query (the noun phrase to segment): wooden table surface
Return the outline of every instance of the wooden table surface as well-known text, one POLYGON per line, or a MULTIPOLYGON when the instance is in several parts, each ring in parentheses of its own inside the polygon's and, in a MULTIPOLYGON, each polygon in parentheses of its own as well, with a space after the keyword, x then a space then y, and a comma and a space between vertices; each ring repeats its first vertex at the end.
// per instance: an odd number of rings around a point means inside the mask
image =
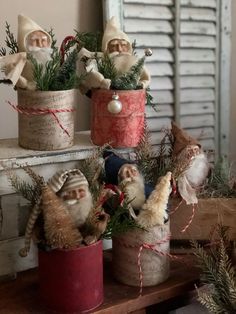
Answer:
MULTIPOLYGON (((169 279, 163 283, 152 287, 145 287, 141 296, 139 296, 139 287, 132 287, 121 284, 114 280, 110 271, 110 262, 106 260, 104 264, 104 300, 103 304, 91 312, 97 314, 122 314, 134 312, 154 304, 157 304, 175 297, 181 296, 194 289, 194 285, 198 280, 198 271, 190 264, 192 264, 187 257, 183 257, 181 262, 171 262, 171 269, 169 279)), ((38 285, 38 274, 37 269, 33 269, 18 274, 16 280, 0 283, 0 313, 5 314, 26 314, 30 313, 37 314, 43 314, 50 313, 44 306, 40 300, 38 285)))

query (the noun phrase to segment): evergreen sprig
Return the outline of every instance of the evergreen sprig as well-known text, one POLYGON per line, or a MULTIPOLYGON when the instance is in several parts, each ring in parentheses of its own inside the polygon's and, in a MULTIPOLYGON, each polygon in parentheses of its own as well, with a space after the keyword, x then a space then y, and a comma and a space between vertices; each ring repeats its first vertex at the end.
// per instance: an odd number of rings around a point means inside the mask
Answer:
POLYGON ((74 49, 67 57, 63 64, 60 66, 56 66, 56 72, 49 90, 67 90, 78 87, 81 81, 82 77, 80 79, 77 75, 76 70, 77 53, 77 49, 74 49))
POLYGON ((145 57, 143 57, 139 59, 136 64, 131 67, 129 71, 119 76, 117 76, 117 78, 113 80, 111 80, 111 89, 120 90, 134 90, 142 88, 139 84, 139 80, 143 66, 144 66, 145 57))
POLYGON ((97 52, 101 51, 102 49, 102 36, 101 32, 79 32, 75 30, 76 36, 75 34, 76 39, 79 43, 79 48, 81 48, 83 47, 90 51, 97 52))
POLYGON ((37 202, 41 194, 41 187, 36 184, 31 184, 21 179, 14 173, 10 171, 7 171, 8 178, 12 186, 15 190, 16 192, 20 194, 26 199, 33 205, 37 202))
POLYGON ((125 199, 122 205, 118 205, 117 207, 111 207, 112 211, 113 212, 108 212, 110 215, 110 221, 109 221, 105 232, 102 237, 105 239, 109 239, 113 237, 113 236, 117 236, 125 233, 125 232, 133 230, 140 227, 130 215, 129 210, 129 200, 125 199))
POLYGON ((229 248, 229 237, 228 235, 229 229, 219 223, 216 228, 216 235, 210 244, 210 249, 207 249, 199 245, 196 241, 192 241, 192 246, 194 249, 194 254, 197 258, 197 262, 198 266, 201 270, 201 282, 209 286, 208 292, 198 292, 199 301, 212 313, 227 313, 231 314, 236 312, 236 273, 230 257, 229 248))
POLYGON ((98 67, 98 72, 99 72, 103 75, 105 79, 109 79, 113 82, 117 79, 118 75, 116 68, 112 59, 113 58, 110 58, 108 54, 105 54, 103 58, 96 58, 97 63, 98 67))
POLYGON ((10 54, 14 54, 19 52, 18 45, 17 41, 10 29, 10 23, 9 25, 6 21, 6 37, 5 41, 6 45, 10 50, 9 52, 10 54))
POLYGON ((155 184, 155 173, 157 165, 156 164, 156 154, 153 149, 151 142, 150 134, 148 130, 147 123, 145 119, 144 130, 142 136, 138 145, 135 150, 135 153, 138 167, 140 171, 143 175, 146 183, 150 183, 155 184))
POLYGON ((54 85, 55 76, 56 77, 60 67, 60 57, 58 53, 56 53, 53 58, 46 63, 44 67, 44 65, 37 62, 36 59, 29 54, 28 57, 31 62, 32 62, 33 68, 33 73, 34 79, 36 83, 36 88, 39 90, 43 91, 47 91, 52 90, 52 86, 54 85))

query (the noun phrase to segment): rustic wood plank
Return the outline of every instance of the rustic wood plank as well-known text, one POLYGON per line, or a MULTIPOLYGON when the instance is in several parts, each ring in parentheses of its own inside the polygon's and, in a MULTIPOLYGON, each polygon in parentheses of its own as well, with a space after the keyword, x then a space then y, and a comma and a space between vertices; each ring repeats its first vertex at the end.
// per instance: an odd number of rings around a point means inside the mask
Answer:
POLYGON ((140 17, 144 19, 160 19, 171 20, 173 19, 173 15, 171 9, 166 6, 150 6, 152 5, 147 6, 144 4, 135 4, 137 5, 129 4, 124 4, 124 9, 123 14, 124 12, 124 18, 140 18, 140 17))
POLYGON ((205 7, 212 8, 216 8, 217 4, 216 6, 216 0, 180 0, 182 6, 199 7, 205 7))
POLYGON ((215 94, 213 89, 185 89, 181 90, 181 95, 180 95, 182 104, 183 103, 186 102, 210 102, 215 100, 215 94))
POLYGON ((188 129, 187 130, 187 131, 192 137, 197 139, 198 140, 213 139, 215 135, 214 128, 215 127, 200 127, 202 128, 188 129))
POLYGON ((201 147, 205 150, 203 151, 209 152, 207 151, 214 152, 215 152, 215 148, 216 142, 215 144, 216 139, 212 138, 214 139, 201 139, 199 140, 201 145, 203 146, 201 147))
MULTIPOLYGON (((194 239, 199 240, 205 240, 209 239, 209 234, 213 226, 220 221, 225 225, 230 227, 230 235, 231 239, 236 240, 236 199, 212 198, 208 199, 199 199, 199 202, 195 212, 194 218, 192 223, 185 233, 179 231, 187 224, 192 212, 192 207, 183 203, 176 212, 170 218, 170 226, 172 237, 173 239, 182 240, 194 239)), ((176 200, 171 202, 171 209, 175 208, 179 201, 180 200, 176 200)))
POLYGON ((165 117, 161 117, 159 118, 151 118, 147 119, 147 124, 149 131, 160 131, 164 128, 170 128, 171 122, 171 118, 165 117))
POLYGON ((150 87, 151 89, 160 90, 173 90, 174 88, 173 84, 173 80, 169 77, 152 77, 151 84, 150 82, 150 87))
POLYGON ((167 5, 172 6, 174 4, 174 0, 122 0, 125 2, 123 3, 143 4, 160 5, 167 5))
POLYGON ((185 48, 187 49, 180 49, 180 61, 193 61, 197 62, 199 61, 204 62, 208 62, 210 61, 215 62, 215 50, 211 49, 191 49, 185 48))
POLYGON ((186 62, 182 62, 180 66, 180 75, 207 75, 214 75, 215 73, 215 64, 213 63, 206 63, 208 62, 202 63, 198 62, 198 63, 191 62, 191 63, 186 62))
POLYGON ((36 267, 38 262, 37 259, 37 250, 36 246, 32 244, 30 250, 29 255, 25 258, 20 257, 18 253, 20 249, 24 246, 24 239, 23 237, 21 238, 15 238, 8 240, 0 241, 0 276, 6 275, 10 273, 13 273, 36 267))
POLYGON ((215 87, 216 82, 213 76, 209 76, 205 75, 206 76, 187 76, 189 75, 182 77, 180 79, 180 87, 183 88, 204 88, 215 87))
POLYGON ((130 33, 163 33, 172 34, 173 32, 173 25, 168 21, 155 19, 155 20, 142 19, 138 18, 140 19, 135 18, 131 19, 126 18, 124 21, 124 31, 130 33))
POLYGON ((187 115, 205 114, 210 113, 214 114, 215 110, 214 106, 215 106, 213 102, 193 102, 191 103, 182 103, 180 108, 181 114, 182 116, 187 115))
MULTIPOLYGON (((92 310, 92 314, 119 314, 130 313, 158 303, 176 298, 180 299, 184 294, 185 298, 189 291, 193 290, 196 283, 198 283, 199 274, 193 263, 193 257, 182 256, 183 263, 171 261, 169 278, 165 282, 153 287, 144 287, 142 295, 139 296, 139 291, 138 287, 131 287, 126 285, 120 284, 114 280, 111 272, 112 266, 110 262, 105 262, 104 267, 104 301, 102 305, 97 308, 92 310), (186 264, 188 264, 188 271, 186 271, 186 264)), ((1 299, 0 300, 0 311, 5 314, 16 313, 22 314, 39 313, 49 313, 40 299, 39 290, 39 284, 38 269, 20 273, 15 281, 2 283, 0 286, 1 299)))
POLYGON ((189 129, 194 128, 200 128, 208 126, 212 126, 213 127, 215 122, 214 115, 212 114, 202 114, 204 115, 190 116, 181 116, 181 125, 184 129, 189 128, 189 129))
POLYGON ((174 113, 173 105, 169 104, 159 104, 155 110, 151 107, 150 106, 146 106, 145 113, 147 118, 162 117, 173 117, 174 113))
POLYGON ((193 21, 189 22, 182 21, 180 24, 180 30, 181 34, 197 34, 212 35, 216 35, 217 31, 216 28, 216 24, 212 22, 191 22, 193 21))
POLYGON ((150 34, 147 36, 144 34, 135 34, 129 33, 131 34, 128 34, 132 42, 136 40, 137 48, 145 47, 156 48, 160 47, 161 48, 171 48, 174 46, 173 41, 173 40, 170 36, 162 34, 150 34))
MULTIPOLYGON (((172 51, 168 49, 157 48, 153 48, 152 51, 152 56, 146 58, 146 64, 154 62, 168 62, 173 63, 174 59, 172 51)), ((143 56, 144 54, 144 49, 137 48, 136 51, 138 56, 143 56)))
POLYGON ((205 21, 216 21, 216 11, 212 9, 193 8, 187 8, 183 7, 182 9, 181 7, 181 20, 188 20, 205 21))
POLYGON ((158 91, 154 90, 151 90, 151 95, 153 96, 153 100, 155 104, 160 104, 171 103, 171 105, 174 101, 173 94, 173 92, 168 90, 169 91, 162 90, 158 91))
POLYGON ((148 63, 147 62, 146 66, 149 70, 151 74, 152 78, 154 76, 173 76, 173 67, 170 63, 158 62, 148 63))
POLYGON ((180 47, 183 48, 216 48, 216 39, 214 36, 210 36, 192 35, 182 35, 180 38, 180 47))

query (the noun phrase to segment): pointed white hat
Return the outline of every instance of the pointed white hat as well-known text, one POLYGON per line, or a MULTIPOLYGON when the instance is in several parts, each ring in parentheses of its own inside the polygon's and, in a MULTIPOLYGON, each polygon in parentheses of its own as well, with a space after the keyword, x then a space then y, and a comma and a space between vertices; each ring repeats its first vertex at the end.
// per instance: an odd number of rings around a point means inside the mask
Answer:
POLYGON ((27 51, 26 46, 26 42, 27 36, 31 33, 35 31, 42 31, 48 38, 51 46, 52 41, 51 36, 36 23, 33 20, 26 16, 22 15, 18 15, 18 35, 17 39, 19 50, 19 52, 23 52, 27 51))
POLYGON ((113 16, 107 23, 105 29, 102 41, 102 51, 105 52, 107 51, 107 47, 109 42, 114 39, 122 39, 127 41, 129 45, 129 50, 128 52, 132 53, 132 47, 131 42, 128 36, 122 31, 120 29, 117 22, 116 18, 113 16))

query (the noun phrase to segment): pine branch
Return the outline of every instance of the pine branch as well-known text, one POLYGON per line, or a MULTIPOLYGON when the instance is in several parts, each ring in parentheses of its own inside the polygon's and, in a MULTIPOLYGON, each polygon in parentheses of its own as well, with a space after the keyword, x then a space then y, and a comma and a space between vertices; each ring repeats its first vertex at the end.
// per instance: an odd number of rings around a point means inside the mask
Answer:
POLYGON ((8 53, 13 54, 18 53, 19 49, 18 50, 18 45, 17 41, 14 36, 15 35, 11 32, 10 27, 10 26, 6 21, 6 37, 5 41, 6 45, 10 50, 10 52, 8 53))
POLYGON ((114 207, 110 207, 113 209, 113 212, 108 214, 110 214, 110 222, 109 220, 105 233, 101 236, 105 239, 109 239, 113 237, 113 236, 117 236, 121 234, 123 234, 128 231, 130 231, 140 227, 131 217, 129 213, 129 201, 125 199, 122 205, 118 205, 114 211, 114 207))
POLYGON ((33 205, 36 203, 39 198, 41 194, 41 189, 40 192, 38 186, 34 185, 32 185, 22 180, 14 173, 10 171, 7 171, 8 178, 10 182, 10 183, 17 193, 21 194, 25 199, 26 199, 33 205))
POLYGON ((199 299, 201 303, 214 313, 236 313, 236 273, 228 254, 229 242, 228 228, 226 228, 220 224, 215 227, 216 232, 211 244, 211 249, 207 250, 200 246, 194 241, 191 242, 194 249, 194 254, 197 258, 198 265, 202 272, 201 277, 202 282, 211 286, 212 287, 208 294, 199 295, 199 299))
POLYGON ((80 49, 83 47, 92 52, 98 52, 102 51, 102 34, 99 32, 81 32, 75 31, 76 33, 75 37, 79 43, 79 47, 80 49))
POLYGON ((96 58, 97 63, 98 67, 98 72, 99 72, 103 75, 105 79, 111 79, 109 80, 114 81, 117 79, 118 75, 118 74, 113 61, 109 56, 108 54, 105 54, 103 58, 96 58))
POLYGON ((143 174, 146 183, 156 183, 155 172, 156 174, 156 158, 155 160, 156 155, 153 150, 153 148, 151 144, 150 134, 147 127, 147 123, 145 119, 145 122, 143 134, 138 145, 135 149, 136 158, 139 170, 143 174))
POLYGON ((97 199, 100 194, 101 187, 102 185, 101 178, 103 175, 103 165, 101 162, 102 154, 104 147, 98 147, 93 151, 92 155, 85 159, 80 162, 79 167, 82 172, 85 176, 88 181, 93 198, 95 204, 97 201, 97 199))
POLYGON ((42 91, 46 91, 53 90, 50 88, 54 85, 54 80, 60 67, 60 57, 58 53, 57 54, 53 56, 52 60, 48 61, 44 67, 43 65, 38 63, 35 58, 33 58, 30 54, 28 57, 32 63, 33 65, 33 74, 37 89, 42 91))
POLYGON ((51 29, 48 31, 46 31, 49 35, 51 38, 51 42, 52 40, 51 44, 51 48, 53 51, 53 55, 58 51, 58 47, 56 45, 57 41, 55 37, 55 34, 53 28, 49 28, 51 29))
POLYGON ((144 65, 145 57, 143 57, 139 59, 136 64, 131 67, 129 71, 119 76, 115 79, 111 81, 111 89, 120 90, 133 90, 137 89, 142 88, 142 87, 138 85, 141 73, 142 70, 144 65))
POLYGON ((77 76, 76 72, 76 68, 77 54, 78 54, 77 49, 74 49, 68 56, 64 62, 60 67, 58 67, 49 90, 68 90, 73 88, 77 88, 81 82, 81 81, 77 76))

